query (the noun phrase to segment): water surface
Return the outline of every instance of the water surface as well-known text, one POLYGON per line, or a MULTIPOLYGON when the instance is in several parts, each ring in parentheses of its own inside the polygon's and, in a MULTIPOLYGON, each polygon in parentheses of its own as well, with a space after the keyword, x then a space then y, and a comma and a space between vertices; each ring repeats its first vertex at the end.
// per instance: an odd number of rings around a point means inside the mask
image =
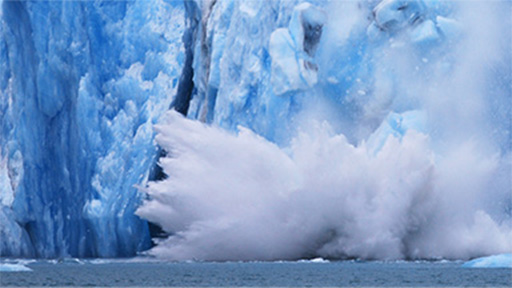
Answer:
POLYGON ((0 286, 160 286, 220 286, 224 287, 243 286, 247 287, 266 286, 297 287, 320 287, 331 286, 346 287, 350 286, 363 287, 440 287, 512 287, 512 270, 507 268, 462 268, 460 262, 369 262, 347 261, 322 263, 308 262, 267 262, 193 263, 160 262, 125 260, 101 260, 77 261, 40 261, 26 262, 25 266, 33 270, 29 272, 0 272, 0 286))

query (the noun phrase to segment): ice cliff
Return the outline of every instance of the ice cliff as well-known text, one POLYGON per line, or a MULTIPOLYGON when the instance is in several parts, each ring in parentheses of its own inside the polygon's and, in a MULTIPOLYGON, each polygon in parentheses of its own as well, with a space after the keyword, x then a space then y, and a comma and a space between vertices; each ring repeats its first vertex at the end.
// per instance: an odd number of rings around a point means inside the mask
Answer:
POLYGON ((175 93, 184 59, 184 53, 181 39, 184 29, 184 14, 183 3, 158 1, 6 1, 1 3, 0 47, 0 112, 1 126, 0 149, 0 197, 2 204, 0 211, 0 255, 7 256, 55 257, 76 256, 87 257, 110 257, 131 255, 150 246, 150 241, 147 223, 133 214, 140 201, 140 195, 132 185, 144 183, 157 156, 152 126, 162 112, 167 110, 175 93))
POLYGON ((154 1, 2 1, 0 6, 0 255, 36 257, 102 257, 131 256, 152 246, 147 220, 163 228, 170 237, 150 252, 175 259, 298 259, 307 257, 418 258, 465 258, 510 251, 512 200, 510 182, 512 73, 510 2, 448 2, 433 0, 334 1, 322 0, 244 1, 240 0, 154 1), (172 107, 190 120, 165 112, 172 107), (159 157, 163 171, 154 168, 159 157))

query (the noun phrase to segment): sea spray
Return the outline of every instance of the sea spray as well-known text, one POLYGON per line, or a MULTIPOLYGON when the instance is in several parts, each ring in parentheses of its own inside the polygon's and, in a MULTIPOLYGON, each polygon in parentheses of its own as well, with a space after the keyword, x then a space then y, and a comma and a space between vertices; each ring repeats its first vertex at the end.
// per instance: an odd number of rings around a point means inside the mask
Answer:
POLYGON ((151 198, 138 209, 137 214, 162 226, 171 236, 149 252, 153 255, 178 260, 196 259, 203 260, 258 260, 299 259, 318 256, 329 258, 399 259, 408 258, 468 258, 483 254, 500 253, 511 249, 509 238, 512 234, 510 227, 496 222, 482 209, 482 204, 491 197, 484 189, 497 167, 495 160, 482 158, 469 143, 457 153, 441 158, 432 151, 429 136, 411 129, 400 137, 389 135, 378 152, 365 143, 355 146, 349 143, 343 135, 333 134, 327 122, 319 123, 313 132, 299 134, 285 150, 242 127, 237 134, 182 117, 174 111, 167 114, 166 123, 158 127, 157 142, 170 154, 160 162, 168 179, 151 183, 144 190, 151 198), (459 186, 470 190, 465 193, 458 192, 459 186))

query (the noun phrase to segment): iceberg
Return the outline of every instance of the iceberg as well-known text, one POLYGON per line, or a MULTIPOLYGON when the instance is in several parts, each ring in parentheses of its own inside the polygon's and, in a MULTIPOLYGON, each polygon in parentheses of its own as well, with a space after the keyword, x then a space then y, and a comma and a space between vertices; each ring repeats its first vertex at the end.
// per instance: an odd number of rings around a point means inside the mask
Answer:
POLYGON ((0 257, 125 257, 143 253, 175 259, 233 260, 362 258, 367 259, 440 258, 461 259, 511 252, 511 186, 511 78, 511 2, 488 3, 414 0, 351 1, 303 0, 250 1, 232 0, 64 1, 0 1, 0 257))
POLYGON ((29 272, 33 270, 21 264, 0 264, 0 272, 29 272))
POLYGON ((508 253, 510 254, 505 254, 495 255, 477 258, 470 261, 466 262, 462 265, 463 267, 474 268, 512 268, 512 254, 508 253))

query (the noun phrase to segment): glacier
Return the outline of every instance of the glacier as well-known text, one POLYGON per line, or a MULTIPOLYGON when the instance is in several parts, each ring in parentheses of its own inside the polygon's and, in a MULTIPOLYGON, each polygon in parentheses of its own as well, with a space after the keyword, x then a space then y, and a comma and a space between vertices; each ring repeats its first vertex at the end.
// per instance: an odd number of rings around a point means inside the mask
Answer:
POLYGON ((141 252, 177 260, 260 260, 322 258, 404 259, 431 258, 465 259, 512 251, 511 123, 512 73, 510 1, 458 2, 431 0, 334 1, 324 0, 243 1, 239 0, 150 0, 141 1, 0 1, 0 257, 129 257, 141 252), (165 239, 151 243, 155 225, 163 229, 165 239))

